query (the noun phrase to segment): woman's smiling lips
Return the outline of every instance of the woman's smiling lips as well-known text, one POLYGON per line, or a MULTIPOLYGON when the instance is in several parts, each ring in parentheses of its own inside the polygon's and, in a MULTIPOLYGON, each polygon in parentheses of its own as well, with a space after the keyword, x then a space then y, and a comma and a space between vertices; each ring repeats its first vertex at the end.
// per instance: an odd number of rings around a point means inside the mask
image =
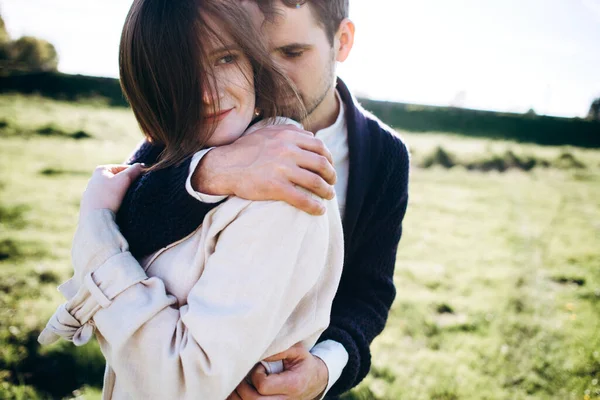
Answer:
POLYGON ((205 119, 215 121, 220 121, 224 119, 234 108, 229 108, 231 109, 224 110, 213 114, 209 114, 204 117, 205 119))

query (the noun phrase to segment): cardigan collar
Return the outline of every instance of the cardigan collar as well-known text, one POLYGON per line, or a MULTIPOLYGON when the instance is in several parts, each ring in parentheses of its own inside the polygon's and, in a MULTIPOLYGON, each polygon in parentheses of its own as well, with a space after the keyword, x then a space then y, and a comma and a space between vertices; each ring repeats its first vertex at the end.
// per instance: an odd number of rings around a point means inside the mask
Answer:
POLYGON ((346 118, 348 130, 349 170, 348 186, 346 200, 346 208, 343 221, 344 229, 344 236, 346 255, 348 253, 360 211, 363 207, 371 176, 371 165, 370 161, 371 145, 371 136, 369 132, 368 120, 362 109, 343 81, 338 78, 337 83, 337 89, 346 107, 346 118))

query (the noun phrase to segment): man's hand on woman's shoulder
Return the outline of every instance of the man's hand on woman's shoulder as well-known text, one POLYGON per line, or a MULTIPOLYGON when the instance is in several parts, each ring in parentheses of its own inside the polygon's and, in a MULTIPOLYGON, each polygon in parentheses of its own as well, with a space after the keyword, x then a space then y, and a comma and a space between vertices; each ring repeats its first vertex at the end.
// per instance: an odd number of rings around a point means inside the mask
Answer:
POLYGON ((313 134, 291 125, 271 125, 257 130, 229 145, 217 147, 206 154, 196 169, 192 177, 192 187, 199 192, 212 195, 233 195, 250 200, 277 200, 284 201, 295 207, 314 215, 319 215, 325 212, 324 206, 296 186, 301 187, 325 199, 332 199, 335 194, 333 186, 336 180, 336 175, 331 154, 320 139, 315 138, 313 134))

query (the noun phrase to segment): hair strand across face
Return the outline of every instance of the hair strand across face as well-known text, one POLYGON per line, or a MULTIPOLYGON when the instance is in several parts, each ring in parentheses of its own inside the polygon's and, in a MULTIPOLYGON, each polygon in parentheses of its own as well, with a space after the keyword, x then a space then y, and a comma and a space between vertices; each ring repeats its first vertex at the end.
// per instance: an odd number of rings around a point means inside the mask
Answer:
POLYGON ((209 51, 210 38, 216 35, 208 20, 216 21, 231 37, 251 63, 254 82, 257 108, 261 111, 261 118, 271 118, 278 116, 305 115, 301 102, 290 81, 271 61, 265 41, 237 0, 135 0, 128 14, 122 32, 119 56, 121 86, 143 133, 151 143, 164 146, 164 150, 157 164, 151 169, 159 169, 178 164, 203 148, 215 128, 214 124, 207 123, 204 116, 220 109, 218 96, 207 103, 203 101, 203 94, 207 93, 216 94, 208 88, 217 86, 215 70, 209 51))

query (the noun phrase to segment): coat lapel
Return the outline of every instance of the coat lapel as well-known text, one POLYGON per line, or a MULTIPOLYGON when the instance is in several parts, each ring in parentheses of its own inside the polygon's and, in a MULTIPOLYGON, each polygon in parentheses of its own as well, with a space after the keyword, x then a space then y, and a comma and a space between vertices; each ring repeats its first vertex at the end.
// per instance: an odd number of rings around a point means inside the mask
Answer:
POLYGON ((355 236, 355 230, 361 208, 362 209, 369 186, 369 182, 371 174, 371 164, 369 158, 371 150, 371 138, 369 134, 368 122, 365 116, 361 110, 357 105, 356 99, 352 96, 347 87, 340 78, 338 79, 337 88, 342 100, 346 106, 346 116, 348 131, 349 163, 349 171, 348 186, 346 198, 346 207, 343 221, 345 248, 346 254, 349 254, 349 250, 353 248, 352 243, 355 236))

